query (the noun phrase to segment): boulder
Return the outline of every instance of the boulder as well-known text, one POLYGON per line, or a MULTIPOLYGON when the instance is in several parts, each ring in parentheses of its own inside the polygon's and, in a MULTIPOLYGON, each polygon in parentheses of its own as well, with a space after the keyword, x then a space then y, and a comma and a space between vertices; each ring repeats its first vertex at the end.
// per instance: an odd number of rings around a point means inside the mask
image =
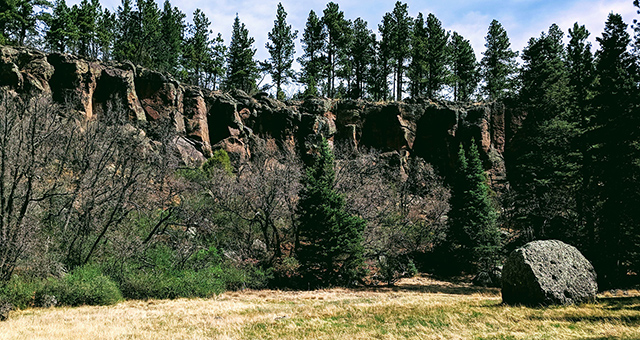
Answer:
POLYGON ((597 289, 596 274, 592 265, 576 248, 557 240, 533 241, 512 252, 505 263, 502 272, 502 292, 503 302, 507 304, 540 305, 547 305, 558 304, 562 305, 583 303, 595 300, 597 289))

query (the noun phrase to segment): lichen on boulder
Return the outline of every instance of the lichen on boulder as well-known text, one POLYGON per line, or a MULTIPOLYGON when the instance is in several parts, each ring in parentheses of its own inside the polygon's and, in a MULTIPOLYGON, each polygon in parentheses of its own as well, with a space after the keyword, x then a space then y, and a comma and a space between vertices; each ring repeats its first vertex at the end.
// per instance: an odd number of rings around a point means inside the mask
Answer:
POLYGON ((560 305, 575 304, 594 301, 597 291, 596 273, 590 262, 574 247, 557 240, 533 241, 513 251, 505 263, 502 274, 502 292, 503 302, 507 304, 538 305, 542 306, 556 304, 560 305))

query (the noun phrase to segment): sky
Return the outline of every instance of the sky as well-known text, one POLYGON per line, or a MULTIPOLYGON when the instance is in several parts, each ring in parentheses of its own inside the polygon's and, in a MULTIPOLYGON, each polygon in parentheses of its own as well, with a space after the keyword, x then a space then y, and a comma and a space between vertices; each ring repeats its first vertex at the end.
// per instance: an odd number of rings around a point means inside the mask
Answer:
MULTIPOLYGON (((591 33, 590 40, 596 50, 598 46, 594 38, 601 36, 608 14, 612 12, 621 14, 625 22, 631 25, 634 18, 640 18, 631 0, 430 0, 407 0, 409 15, 415 18, 420 11, 426 17, 428 13, 432 13, 441 20, 445 29, 449 31, 456 31, 471 42, 478 59, 482 57, 487 30, 491 21, 496 18, 507 31, 514 51, 521 51, 531 37, 537 37, 555 22, 565 33, 576 22, 585 25, 591 33)), ((268 39, 268 33, 273 26, 278 2, 282 2, 288 14, 287 20, 294 30, 299 31, 296 43, 297 57, 301 55, 300 39, 310 10, 314 10, 320 17, 329 0, 309 0, 305 1, 293 0, 196 0, 184 1, 172 0, 171 4, 181 9, 187 16, 187 20, 191 21, 192 14, 198 7, 204 12, 212 23, 211 27, 214 37, 218 32, 222 33, 226 45, 230 42, 232 24, 236 13, 255 39, 254 48, 258 49, 254 58, 265 61, 269 56, 264 46, 268 39)), ((334 0, 345 13, 345 18, 353 20, 359 17, 367 21, 370 29, 376 32, 384 14, 393 10, 396 1, 386 0, 334 0)), ((102 5, 114 12, 120 4, 120 0, 101 0, 102 5)), ((80 0, 70 0, 67 5, 79 4, 80 0)), ((157 0, 161 9, 163 0, 157 0)))

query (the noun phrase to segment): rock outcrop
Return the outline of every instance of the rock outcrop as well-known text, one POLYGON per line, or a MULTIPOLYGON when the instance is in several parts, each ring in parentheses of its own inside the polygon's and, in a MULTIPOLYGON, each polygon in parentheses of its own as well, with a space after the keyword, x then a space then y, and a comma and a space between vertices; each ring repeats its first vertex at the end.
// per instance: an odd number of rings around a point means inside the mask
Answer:
POLYGON ((504 265, 502 273, 502 292, 503 302, 507 304, 540 305, 548 305, 557 304, 561 305, 582 303, 595 300, 597 289, 596 274, 592 265, 576 248, 557 240, 533 241, 511 253, 504 265))
POLYGON ((503 155, 514 123, 520 119, 502 105, 479 103, 459 104, 426 100, 413 100, 405 102, 376 103, 357 100, 333 100, 325 98, 309 98, 305 100, 285 103, 272 99, 265 92, 251 96, 239 90, 224 93, 183 84, 168 75, 126 63, 92 61, 65 54, 49 54, 25 48, 0 46, 0 88, 17 94, 32 95, 50 95, 57 102, 68 105, 87 119, 98 119, 111 112, 117 112, 127 116, 121 118, 153 124, 169 121, 180 136, 177 147, 182 153, 182 159, 196 164, 210 155, 213 149, 224 148, 236 159, 246 159, 251 153, 248 141, 251 136, 275 140, 282 147, 297 148, 304 153, 314 148, 322 137, 329 138, 330 142, 349 143, 357 147, 372 147, 387 152, 397 152, 403 159, 412 154, 424 158, 446 174, 454 164, 459 143, 474 137, 481 149, 481 156, 495 189, 506 183, 503 155))

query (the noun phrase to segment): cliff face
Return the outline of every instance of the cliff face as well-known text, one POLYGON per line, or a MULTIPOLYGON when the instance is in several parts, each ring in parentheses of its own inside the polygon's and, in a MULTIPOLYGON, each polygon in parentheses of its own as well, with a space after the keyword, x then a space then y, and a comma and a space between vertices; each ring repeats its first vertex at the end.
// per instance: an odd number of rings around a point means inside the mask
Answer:
POLYGON ((87 119, 98 119, 111 107, 122 107, 130 120, 153 122, 170 120, 180 136, 175 141, 185 163, 197 163, 202 161, 218 148, 225 148, 236 160, 251 156, 247 143, 249 136, 275 140, 280 145, 308 151, 324 136, 335 142, 347 142, 360 147, 372 147, 387 152, 395 152, 403 159, 412 154, 425 158, 445 175, 453 167, 459 143, 474 137, 481 149, 481 154, 493 185, 499 187, 505 183, 505 172, 503 154, 521 120, 500 105, 481 103, 466 104, 426 101, 379 103, 351 100, 332 100, 324 98, 311 98, 301 102, 284 103, 270 98, 265 92, 250 96, 241 91, 226 93, 208 90, 180 83, 169 76, 127 63, 106 63, 81 59, 67 54, 46 54, 30 49, 0 46, 0 88, 19 94, 34 95, 42 94, 49 95, 57 102, 69 104, 87 119))

